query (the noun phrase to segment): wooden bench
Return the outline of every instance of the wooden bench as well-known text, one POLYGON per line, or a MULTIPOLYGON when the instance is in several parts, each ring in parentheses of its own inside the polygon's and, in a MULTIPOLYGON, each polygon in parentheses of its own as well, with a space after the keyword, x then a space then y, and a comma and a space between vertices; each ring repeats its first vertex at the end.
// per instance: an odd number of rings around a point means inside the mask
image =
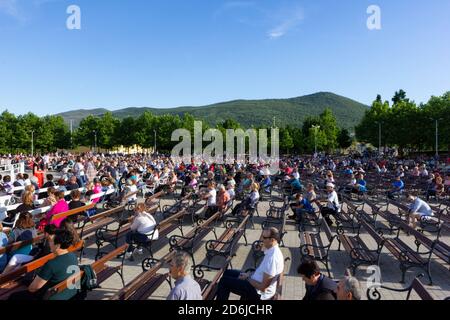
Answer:
POLYGON ((331 229, 325 219, 322 219, 321 227, 317 233, 303 231, 299 230, 300 246, 300 252, 302 260, 308 257, 320 262, 324 264, 327 270, 329 277, 332 277, 329 268, 329 253, 331 246, 333 242, 337 237, 336 235, 332 235, 331 229), (327 245, 324 244, 321 237, 321 230, 323 230, 328 241, 327 245))
POLYGON ((33 245, 41 242, 45 239, 43 234, 32 239, 24 241, 20 241, 12 243, 4 247, 0 247, 0 255, 7 254, 29 245, 33 245))
POLYGON ((85 238, 93 233, 98 229, 106 226, 116 221, 120 217, 113 217, 114 215, 123 213, 125 209, 125 205, 108 210, 94 216, 88 217, 85 218, 81 227, 79 228, 80 238, 85 238))
POLYGON ((192 194, 191 195, 190 193, 185 196, 177 201, 172 205, 165 205, 162 209, 162 213, 164 218, 166 218, 171 215, 175 214, 181 210, 188 207, 188 203, 185 203, 191 198, 192 194))
MULTIPOLYGON (((23 265, 17 269, 9 273, 0 275, 0 300, 6 300, 12 293, 26 289, 26 285, 21 282, 24 276, 42 267, 49 261, 55 258, 55 254, 52 253, 23 265)), ((83 246, 85 242, 81 241, 77 244, 71 247, 67 250, 70 252, 74 252, 80 250, 83 246)))
POLYGON ((66 212, 60 213, 52 216, 51 219, 50 223, 54 222, 54 221, 71 217, 77 216, 81 214, 84 214, 86 211, 91 209, 95 207, 97 205, 94 203, 93 203, 74 209, 70 210, 66 212))
POLYGON ((350 267, 352 270, 353 274, 355 274, 358 267, 362 265, 379 265, 380 256, 385 240, 377 232, 372 226, 368 224, 364 219, 359 220, 360 226, 358 229, 357 234, 353 236, 351 236, 344 234, 338 234, 339 248, 340 251, 341 245, 344 247, 345 251, 349 253, 350 261, 350 267), (374 240, 375 240, 377 247, 376 249, 369 249, 365 242, 364 242, 360 236, 361 227, 363 227, 374 240))
MULTIPOLYGON (((168 273, 160 273, 159 271, 172 260, 177 250, 172 250, 160 260, 149 257, 145 258, 142 262, 142 268, 144 272, 138 276, 115 295, 112 298, 112 300, 145 300, 152 295, 159 286, 165 281, 167 281, 171 288, 171 281, 168 273)), ((179 249, 184 250, 191 239, 187 237, 185 239, 181 239, 178 243, 178 247, 173 249, 179 249)), ((207 222, 206 220, 205 225, 211 225, 218 215, 211 217, 207 222)), ((202 225, 197 225, 196 230, 209 230, 202 225)), ((197 245, 192 248, 192 256, 199 246, 197 245)), ((179 214, 181 218, 184 212, 180 211, 179 214)), ((195 230, 187 235, 196 233, 195 230)))
MULTIPOLYGON (((388 201, 384 209, 381 209, 381 207, 378 207, 378 216, 385 220, 387 224, 387 227, 383 222, 381 227, 377 227, 377 231, 381 234, 383 234, 386 229, 390 234, 392 234, 399 231, 399 226, 400 225, 405 222, 404 218, 404 212, 397 214, 394 213, 389 210, 389 207, 392 203, 392 201, 388 201)), ((367 201, 374 207, 376 206, 373 202, 367 201)))
POLYGON ((439 257, 447 263, 449 263, 449 259, 450 253, 449 246, 437 240, 433 241, 422 233, 412 228, 406 223, 399 224, 399 229, 395 238, 385 239, 385 246, 394 256, 399 262, 399 266, 402 273, 401 283, 405 283, 405 272, 411 268, 418 268, 424 270, 428 275, 431 285, 433 284, 431 275, 430 264, 433 252, 439 257), (416 250, 407 245, 400 237, 400 230, 401 230, 415 237, 416 250), (428 251, 421 252, 419 251, 421 246, 425 247, 428 251))
POLYGON ((421 300, 434 300, 429 292, 428 292, 419 279, 424 276, 421 274, 415 278, 411 284, 407 287, 403 289, 399 289, 382 286, 379 287, 373 286, 367 289, 367 296, 368 300, 377 301, 381 299, 381 293, 379 292, 379 288, 391 291, 400 293, 405 292, 407 293, 406 300, 410 299, 412 291, 416 292, 421 300))
POLYGON ((377 207, 376 210, 365 201, 358 205, 352 202, 345 198, 344 198, 343 202, 345 203, 348 208, 352 211, 354 215, 356 215, 358 219, 363 219, 370 224, 375 227, 376 221, 378 214, 379 209, 377 207), (366 205, 371 211, 366 210, 366 205))
POLYGON ((145 202, 144 202, 146 206, 150 206, 152 207, 156 205, 160 212, 162 212, 163 211, 161 207, 161 199, 166 193, 165 191, 161 191, 149 197, 146 197, 145 202))
POLYGON ((272 227, 277 228, 280 237, 279 242, 280 246, 284 246, 283 238, 285 234, 287 234, 285 227, 286 227, 286 217, 287 213, 284 211, 279 219, 269 219, 265 220, 262 224, 262 231, 259 240, 253 242, 252 247, 252 255, 254 262, 254 266, 256 267, 259 260, 264 257, 263 246, 263 237, 264 231, 272 227))
MULTIPOLYGON (((91 264, 91 266, 96 275, 96 284, 98 286, 106 280, 110 278, 113 274, 118 273, 121 279, 123 286, 125 286, 123 272, 124 254, 128 246, 127 245, 123 245, 110 253, 106 254, 102 258, 91 264), (113 267, 107 265, 108 262, 117 257, 122 255, 122 261, 121 265, 113 267)), ((69 285, 74 285, 81 282, 83 275, 84 277, 84 272, 82 269, 80 272, 71 276, 67 279, 60 283, 48 289, 44 296, 44 300, 51 300, 53 296, 62 292, 67 289, 69 285)))
MULTIPOLYGON (((102 253, 101 249, 106 242, 112 245, 116 248, 118 247, 118 242, 119 238, 129 232, 134 216, 124 217, 122 216, 117 218, 117 226, 115 229, 110 225, 113 223, 109 223, 101 228, 97 228, 95 232, 96 241, 97 249, 96 260, 102 253)), ((182 225, 180 221, 175 227, 167 225, 169 221, 172 222, 176 220, 179 216, 178 215, 173 219, 168 219, 159 223, 155 228, 158 228, 161 237, 170 232, 169 230, 165 230, 164 228, 172 228, 171 231, 178 227, 182 230, 182 225)), ((158 206, 156 206, 146 211, 152 215, 157 212, 158 206)), ((142 247, 148 249, 152 256, 151 247, 152 240, 142 247)), ((129 204, 125 204, 125 209, 126 211, 129 204)))
MULTIPOLYGON (((341 203, 341 210, 334 215, 334 217, 336 221, 336 229, 338 233, 343 234, 348 228, 348 230, 352 230, 353 233, 356 233, 358 228, 359 228, 359 225, 356 219, 357 213, 351 210, 351 208, 347 206, 347 211, 345 211, 342 204, 341 203)), ((345 201, 343 204, 346 204, 345 201)))
POLYGON ((147 271, 141 274, 123 288, 110 299, 113 300, 145 300, 152 295, 157 288, 165 281, 168 281, 169 273, 158 273, 163 266, 174 256, 175 252, 171 252, 159 261, 151 258, 151 268, 147 271))
POLYGON ((217 240, 208 240, 205 245, 206 251, 206 257, 209 266, 212 259, 217 256, 227 257, 231 255, 236 249, 239 239, 243 236, 245 240, 245 244, 248 245, 247 240, 245 232, 246 230, 246 225, 250 216, 245 216, 242 220, 237 227, 228 227, 217 240))
MULTIPOLYGON (((166 237, 177 228, 180 230, 181 235, 183 235, 183 229, 182 222, 185 215, 185 208, 178 213, 167 218, 158 223, 155 227, 153 232, 148 235, 148 240, 144 243, 134 243, 139 248, 146 249, 149 253, 151 258, 153 258, 153 247, 156 243, 160 243, 160 241, 166 237), (158 232, 158 239, 153 239, 153 234, 154 236, 156 229, 158 232)), ((126 229, 127 233, 129 230, 129 225, 126 229)))
POLYGON ((200 224, 195 228, 191 230, 188 234, 184 236, 176 235, 172 235, 169 239, 170 250, 181 250, 187 252, 191 257, 194 266, 195 265, 194 252, 201 244, 201 240, 212 230, 217 240, 217 237, 214 224, 216 220, 220 218, 222 212, 217 212, 207 220, 200 224))
MULTIPOLYGON (((217 292, 218 286, 219 281, 223 274, 228 268, 228 267, 232 267, 232 260, 237 250, 237 245, 232 245, 234 246, 230 246, 230 251, 228 251, 228 255, 224 255, 225 259, 222 264, 218 267, 211 266, 208 259, 208 265, 201 264, 194 266, 194 276, 195 280, 199 283, 202 293, 203 300, 214 300, 217 292), (213 270, 217 271, 212 280, 210 281, 205 279, 204 275, 206 270, 210 271, 213 270)), ((237 228, 235 232, 234 241, 236 244, 245 233, 245 223, 243 224, 241 223, 237 228)))
POLYGON ((107 224, 101 227, 95 229, 95 242, 97 246, 97 253, 95 257, 95 261, 106 252, 101 250, 105 243, 111 244, 114 248, 118 248, 118 242, 120 238, 124 235, 129 232, 133 218, 135 217, 131 216, 126 218, 119 217, 118 220, 111 222, 105 223, 107 224), (117 227, 112 227, 110 226, 115 223, 117 223, 117 227))
POLYGON ((433 216, 422 216, 419 222, 421 229, 430 233, 436 233, 439 239, 442 229, 450 230, 449 226, 450 224, 450 217, 445 213, 448 212, 448 208, 443 206, 443 203, 438 207, 434 206, 430 206, 433 212, 433 216))

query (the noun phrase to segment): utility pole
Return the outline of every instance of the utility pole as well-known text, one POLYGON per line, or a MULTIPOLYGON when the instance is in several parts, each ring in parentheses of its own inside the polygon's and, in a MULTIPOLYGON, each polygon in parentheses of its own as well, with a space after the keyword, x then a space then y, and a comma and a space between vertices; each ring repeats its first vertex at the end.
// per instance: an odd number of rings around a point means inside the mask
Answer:
POLYGON ((32 130, 31 133, 31 156, 35 155, 34 154, 34 132, 36 131, 32 130))
POLYGON ((95 130, 93 131, 94 135, 94 153, 96 153, 97 147, 97 131, 95 130))
POLYGON ((438 119, 435 120, 436 130, 435 142, 436 146, 436 160, 440 159, 439 158, 439 140, 438 123, 438 119))
POLYGON ((73 149, 73 119, 70 119, 70 135, 71 143, 70 148, 73 149))
POLYGON ((152 130, 154 131, 154 153, 156 156, 156 150, 157 146, 156 141, 156 130, 152 130))
POLYGON ((317 154, 317 130, 321 129, 320 128, 320 126, 316 125, 313 126, 314 130, 315 146, 315 154, 317 154))
POLYGON ((379 143, 379 148, 378 153, 380 157, 381 155, 381 148, 382 132, 382 123, 384 122, 380 121, 375 122, 379 125, 379 135, 378 139, 379 141, 378 145, 379 143))

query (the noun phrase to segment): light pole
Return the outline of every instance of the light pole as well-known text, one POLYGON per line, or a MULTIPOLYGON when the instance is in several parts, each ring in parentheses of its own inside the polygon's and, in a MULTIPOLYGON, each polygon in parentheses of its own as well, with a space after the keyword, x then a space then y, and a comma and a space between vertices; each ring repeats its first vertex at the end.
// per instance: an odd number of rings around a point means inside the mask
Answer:
POLYGON ((95 130, 93 130, 94 136, 94 153, 96 153, 97 145, 97 131, 95 130))
POLYGON ((380 157, 381 154, 381 147, 382 131, 382 123, 384 122, 380 121, 375 122, 379 125, 379 149, 378 151, 380 157))
POLYGON ((32 130, 31 133, 31 156, 35 155, 34 154, 34 132, 36 131, 32 130))
POLYGON ((436 160, 440 159, 439 158, 439 130, 438 132, 439 121, 443 119, 439 119, 431 118, 429 119, 435 121, 435 145, 436 151, 435 156, 436 154, 436 160))
POLYGON ((317 130, 321 129, 320 128, 320 126, 316 125, 313 126, 313 127, 315 131, 314 137, 315 139, 315 154, 317 154, 317 130))
POLYGON ((156 156, 156 146, 157 148, 156 141, 156 130, 152 130, 154 131, 154 153, 156 156))

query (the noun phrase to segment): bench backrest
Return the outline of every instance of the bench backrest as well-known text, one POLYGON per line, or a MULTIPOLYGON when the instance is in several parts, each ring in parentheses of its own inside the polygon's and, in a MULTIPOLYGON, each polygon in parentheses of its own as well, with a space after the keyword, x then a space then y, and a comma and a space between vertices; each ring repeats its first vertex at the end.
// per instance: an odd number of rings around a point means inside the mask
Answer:
POLYGON ((382 236, 376 232, 376 230, 363 219, 360 219, 359 222, 361 225, 375 241, 379 247, 381 245, 384 243, 384 240, 382 236))
POLYGON ((97 199, 99 199, 103 197, 105 197, 103 196, 107 193, 103 192, 99 192, 99 193, 92 194, 89 198, 89 202, 91 202, 97 199))
MULTIPOLYGON (((51 288, 49 288, 45 295, 44 300, 48 300, 51 297, 57 294, 62 292, 68 288, 69 284, 73 285, 81 281, 85 271, 81 271, 71 276, 65 280, 56 285, 51 288)), ((111 260, 125 252, 129 245, 125 244, 104 256, 90 265, 96 274, 105 268, 105 264, 111 260)))
POLYGON ((330 227, 325 219, 322 219, 322 223, 323 229, 327 238, 329 242, 331 242, 333 238, 333 235, 331 231, 330 227))
POLYGON ((10 253, 21 248, 26 246, 35 244, 40 242, 44 239, 44 235, 40 235, 30 240, 16 242, 6 246, 0 248, 0 255, 7 253, 10 253))
POLYGON ((69 211, 57 214, 52 216, 51 221, 52 222, 56 220, 66 218, 74 215, 79 214, 83 212, 91 209, 95 207, 96 205, 95 203, 91 203, 91 204, 86 205, 69 211))
POLYGON ((96 215, 89 218, 89 221, 93 222, 107 217, 113 214, 124 211, 125 209, 125 205, 124 205, 108 210, 96 215))
POLYGON ((126 300, 131 297, 134 293, 151 280, 164 265, 167 262, 175 255, 175 251, 170 252, 164 257, 153 265, 153 267, 147 271, 142 273, 139 275, 127 285, 111 298, 111 300, 126 300))
POLYGON ((422 300, 434 300, 433 298, 423 285, 418 278, 415 278, 408 292, 406 300, 409 300, 411 293, 414 290, 422 300))
POLYGON ((433 248, 435 242, 429 238, 424 234, 413 228, 406 223, 405 222, 401 222, 399 226, 404 231, 415 237, 416 240, 429 249, 433 248))
MULTIPOLYGON (((17 279, 21 276, 42 267, 49 261, 55 258, 55 254, 52 253, 26 264, 15 270, 6 274, 0 274, 0 285, 13 281, 17 279)), ((67 250, 70 252, 74 252, 80 250, 84 245, 84 241, 79 241, 76 245, 72 246, 67 250)))
POLYGON ((47 212, 53 207, 50 206, 46 206, 48 207, 43 207, 35 209, 31 211, 30 212, 30 213, 33 217, 43 214, 47 212))

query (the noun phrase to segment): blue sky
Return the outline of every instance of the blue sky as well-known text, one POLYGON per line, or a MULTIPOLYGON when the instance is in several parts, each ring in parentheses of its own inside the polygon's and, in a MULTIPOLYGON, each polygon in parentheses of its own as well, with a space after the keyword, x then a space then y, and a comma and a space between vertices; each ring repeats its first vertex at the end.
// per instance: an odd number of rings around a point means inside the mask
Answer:
POLYGON ((396 90, 403 88, 415 102, 426 102, 431 95, 440 95, 450 89, 450 0, 421 1, 411 0, 334 0, 235 0, 0 0, 0 108, 19 114, 30 111, 42 115, 82 108, 104 107, 113 110, 126 107, 168 107, 200 105, 236 99, 286 98, 322 91, 331 91, 370 105, 378 93, 390 100, 396 90), (366 26, 368 6, 373 4, 381 8, 382 30, 370 31, 366 26), (81 8, 81 30, 66 29, 67 7, 73 3, 81 8))

